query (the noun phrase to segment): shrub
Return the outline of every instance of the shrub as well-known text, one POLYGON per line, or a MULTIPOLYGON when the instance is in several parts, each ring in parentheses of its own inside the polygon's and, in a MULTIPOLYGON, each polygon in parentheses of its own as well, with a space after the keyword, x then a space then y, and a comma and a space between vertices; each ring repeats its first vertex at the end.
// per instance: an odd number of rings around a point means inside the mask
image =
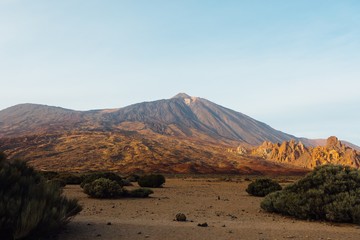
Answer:
POLYGON ((146 175, 139 178, 138 182, 139 186, 144 187, 148 187, 157 188, 162 186, 165 182, 165 177, 162 175, 156 174, 152 174, 150 175, 146 175))
POLYGON ((327 165, 316 168, 302 179, 295 183, 286 187, 281 191, 267 195, 260 205, 266 211, 279 213, 296 217, 302 219, 306 219, 325 220, 337 222, 345 222, 360 223, 360 171, 353 168, 336 165, 327 165))
POLYGON ((125 186, 133 186, 133 184, 127 179, 123 179, 122 181, 122 185, 125 186))
POLYGON ((100 178, 88 183, 86 183, 83 188, 85 193, 92 197, 97 198, 116 198, 121 196, 124 194, 124 190, 123 190, 121 185, 120 185, 115 181, 105 178, 100 178))
POLYGON ((108 179, 116 182, 118 185, 123 186, 122 178, 118 175, 114 173, 110 172, 101 172, 99 173, 92 173, 85 176, 80 186, 81 186, 83 189, 85 184, 93 182, 95 180, 102 178, 108 179))
POLYGON ((81 211, 81 207, 75 199, 68 199, 62 195, 62 192, 58 185, 48 182, 32 168, 27 166, 25 162, 17 161, 9 162, 5 160, 0 160, 0 239, 13 239, 28 238, 39 239, 57 231, 67 224, 72 217, 81 211))
POLYGON ((59 179, 63 181, 68 185, 78 185, 82 183, 84 179, 84 177, 82 175, 70 173, 60 173, 57 179, 59 179))
POLYGON ((249 184, 246 190, 246 192, 250 194, 251 195, 263 197, 272 192, 277 191, 282 189, 282 186, 281 188, 280 184, 273 180, 266 178, 264 179, 257 179, 253 182, 249 184))
POLYGON ((54 171, 39 171, 40 174, 47 180, 51 180, 59 177, 59 173, 54 171))
POLYGON ((131 182, 137 182, 139 180, 140 176, 135 174, 132 174, 128 176, 127 175, 126 179, 131 182))
POLYGON ((56 178, 54 179, 48 180, 48 182, 52 184, 57 185, 57 186, 62 188, 66 186, 66 182, 65 181, 61 179, 56 178))
POLYGON ((153 194, 153 191, 151 189, 143 188, 138 188, 140 189, 135 189, 127 192, 127 196, 129 197, 138 198, 146 198, 151 194, 153 194))

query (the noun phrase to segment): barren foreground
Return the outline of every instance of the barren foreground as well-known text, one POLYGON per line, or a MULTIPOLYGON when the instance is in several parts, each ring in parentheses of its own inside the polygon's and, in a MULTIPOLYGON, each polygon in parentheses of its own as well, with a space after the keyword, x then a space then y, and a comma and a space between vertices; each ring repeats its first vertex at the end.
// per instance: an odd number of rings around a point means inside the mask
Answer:
POLYGON ((79 186, 66 186, 65 191, 66 196, 78 198, 85 209, 67 226, 67 229, 58 238, 68 240, 97 239, 169 239, 173 240, 178 239, 272 239, 360 239, 360 226, 348 224, 337 224, 302 221, 264 212, 260 208, 261 198, 249 196, 245 191, 249 182, 243 181, 232 181, 228 182, 215 179, 206 179, 188 178, 186 179, 168 179, 163 189, 154 189, 154 193, 150 199, 131 199, 99 200, 88 198, 79 186), (188 217, 188 222, 177 222, 173 220, 178 212, 184 213, 188 217), (196 225, 207 222, 208 227, 200 227, 196 225))

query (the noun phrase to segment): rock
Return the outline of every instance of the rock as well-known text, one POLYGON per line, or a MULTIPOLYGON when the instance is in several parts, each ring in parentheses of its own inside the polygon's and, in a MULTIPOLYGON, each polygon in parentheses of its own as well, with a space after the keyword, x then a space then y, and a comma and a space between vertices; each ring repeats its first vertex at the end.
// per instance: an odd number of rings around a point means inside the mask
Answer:
POLYGON ((335 148, 340 149, 344 146, 342 144, 336 136, 332 136, 328 138, 326 142, 326 147, 329 148, 335 148))
POLYGON ((187 219, 185 214, 181 213, 176 214, 176 218, 175 216, 176 221, 180 221, 183 222, 187 220, 185 219, 187 219))
POLYGON ((208 226, 207 222, 203 222, 205 223, 200 223, 196 226, 203 227, 208 227, 208 226))
POLYGON ((327 139, 325 146, 307 147, 300 142, 296 142, 293 140, 279 144, 277 143, 265 142, 260 146, 251 151, 250 155, 264 158, 264 159, 275 162, 285 163, 306 168, 312 169, 318 166, 326 164, 336 164, 345 165, 357 168, 360 166, 360 152, 356 151, 356 150, 346 146, 335 136, 332 136, 327 139))

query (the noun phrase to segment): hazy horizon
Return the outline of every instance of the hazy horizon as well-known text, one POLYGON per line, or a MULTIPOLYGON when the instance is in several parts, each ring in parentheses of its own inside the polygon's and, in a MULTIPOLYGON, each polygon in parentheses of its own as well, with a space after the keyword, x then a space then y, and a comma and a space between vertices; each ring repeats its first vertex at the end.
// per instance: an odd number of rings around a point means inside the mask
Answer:
POLYGON ((180 92, 185 92, 190 95, 201 97, 259 120, 279 130, 299 137, 324 138, 334 135, 360 146, 359 106, 360 66, 360 1, 287 1, 283 0, 265 1, 158 1, 44 1, 0 0, 0 81, 2 91, 0 105, 1 110, 20 103, 36 103, 78 110, 117 108, 140 102, 169 98, 180 92))

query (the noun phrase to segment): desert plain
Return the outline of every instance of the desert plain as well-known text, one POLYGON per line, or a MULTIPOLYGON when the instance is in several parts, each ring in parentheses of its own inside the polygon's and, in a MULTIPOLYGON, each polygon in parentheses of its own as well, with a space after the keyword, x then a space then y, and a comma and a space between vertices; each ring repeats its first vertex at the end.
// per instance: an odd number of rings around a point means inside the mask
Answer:
MULTIPOLYGON (((112 199, 102 200, 89 198, 78 185, 69 185, 64 188, 64 195, 77 198, 83 207, 83 211, 72 220, 57 238, 63 240, 76 240, 99 239, 106 240, 119 239, 123 240, 150 239, 180 240, 185 239, 193 240, 198 239, 214 240, 223 239, 257 239, 261 240, 290 239, 324 239, 328 240, 355 239, 360 239, 360 226, 352 224, 345 224, 300 220, 263 211, 259 206, 263 198, 248 195, 245 190, 250 182, 243 177, 187 177, 167 178, 164 188, 156 188, 150 198, 138 199, 112 199), (187 218, 187 222, 179 222, 174 220, 177 213, 184 213, 187 218), (207 227, 197 226, 207 222, 207 227)), ((283 185, 291 183, 294 179, 284 177, 279 182, 283 185)))

